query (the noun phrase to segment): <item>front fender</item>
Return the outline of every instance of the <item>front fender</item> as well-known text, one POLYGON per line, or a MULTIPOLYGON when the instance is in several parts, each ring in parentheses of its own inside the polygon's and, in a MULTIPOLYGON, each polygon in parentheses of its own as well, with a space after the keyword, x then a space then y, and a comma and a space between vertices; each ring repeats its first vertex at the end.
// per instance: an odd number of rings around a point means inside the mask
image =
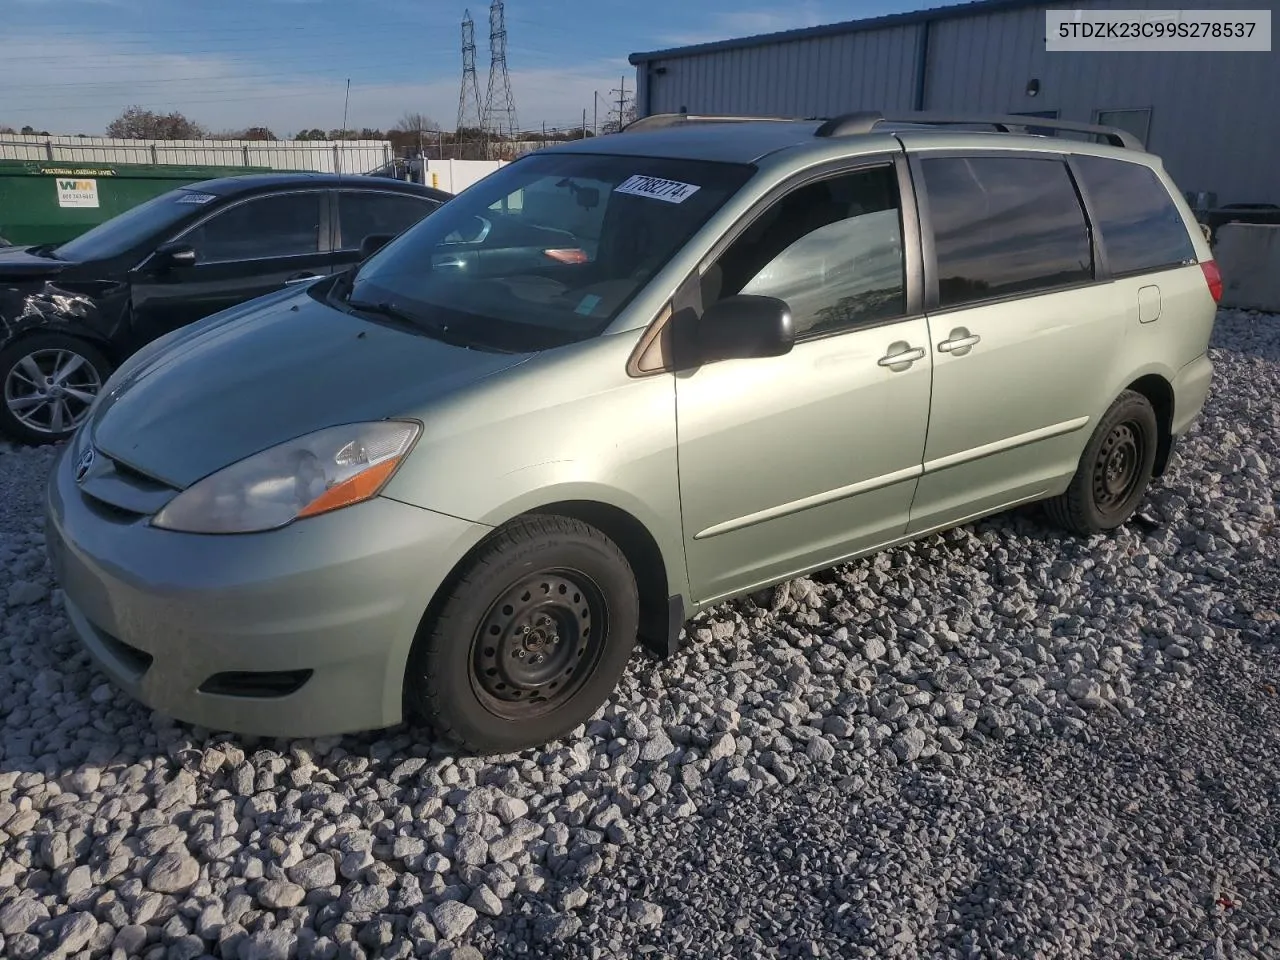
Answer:
POLYGON ((52 280, 0 289, 0 348, 33 333, 51 332, 88 339, 109 349, 113 334, 118 328, 128 301, 127 288, 120 289, 121 285, 105 283, 60 285, 52 280))

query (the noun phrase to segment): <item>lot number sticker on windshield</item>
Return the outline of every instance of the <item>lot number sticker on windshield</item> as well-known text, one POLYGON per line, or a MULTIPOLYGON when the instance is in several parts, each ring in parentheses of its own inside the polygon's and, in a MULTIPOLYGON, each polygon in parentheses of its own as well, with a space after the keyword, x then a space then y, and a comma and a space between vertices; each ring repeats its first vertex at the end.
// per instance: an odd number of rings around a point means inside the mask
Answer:
POLYGON ((681 203, 700 189, 699 186, 650 176, 636 175, 615 188, 615 192, 651 198, 671 203, 681 203))

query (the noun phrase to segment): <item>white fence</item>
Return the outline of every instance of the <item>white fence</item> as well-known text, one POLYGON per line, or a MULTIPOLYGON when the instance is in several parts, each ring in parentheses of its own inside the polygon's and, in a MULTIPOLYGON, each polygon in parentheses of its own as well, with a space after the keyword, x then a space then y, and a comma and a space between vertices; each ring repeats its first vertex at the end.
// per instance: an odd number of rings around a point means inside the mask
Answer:
POLYGON ((0 159, 97 163, 132 163, 174 165, 248 166, 287 170, 311 170, 321 172, 364 173, 387 163, 394 155, 389 141, 366 140, 330 141, 153 140, 141 140, 64 136, 52 137, 0 134, 0 159))
POLYGON ((506 161, 494 160, 447 160, 427 160, 426 185, 456 194, 482 179, 506 164, 506 161))

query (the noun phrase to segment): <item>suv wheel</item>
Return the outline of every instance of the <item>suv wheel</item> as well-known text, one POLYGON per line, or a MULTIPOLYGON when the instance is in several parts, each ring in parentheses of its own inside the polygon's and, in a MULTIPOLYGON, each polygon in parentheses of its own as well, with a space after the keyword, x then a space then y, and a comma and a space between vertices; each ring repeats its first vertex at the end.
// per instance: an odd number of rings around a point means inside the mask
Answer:
POLYGON ((24 338, 0 350, 0 430, 15 439, 34 444, 55 443, 69 438, 85 418, 111 371, 111 365, 101 351, 85 341, 68 335, 48 333, 24 338))
POLYGON ((495 533, 453 585, 437 616, 424 624, 410 658, 406 682, 406 704, 440 734, 468 750, 481 753, 506 753, 542 745, 563 735, 587 719, 613 691, 635 644, 638 625, 638 592, 632 571, 620 549, 600 531, 580 521, 558 516, 540 516, 519 520, 495 533))
POLYGON ((1132 516, 1143 497, 1152 477, 1158 442, 1158 422, 1150 402, 1142 394, 1126 390, 1110 407, 1095 430, 1081 458, 1079 466, 1066 493, 1045 503, 1047 512, 1056 523, 1071 531, 1085 535, 1107 532, 1120 526, 1132 516))

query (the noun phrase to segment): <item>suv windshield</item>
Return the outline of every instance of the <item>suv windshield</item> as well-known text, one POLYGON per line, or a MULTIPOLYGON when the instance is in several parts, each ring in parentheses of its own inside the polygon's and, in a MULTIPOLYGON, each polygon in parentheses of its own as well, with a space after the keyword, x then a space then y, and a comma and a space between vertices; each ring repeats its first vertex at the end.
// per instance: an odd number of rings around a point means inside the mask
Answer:
POLYGON ((145 201, 106 221, 54 249, 52 253, 56 258, 76 262, 103 259, 117 256, 146 241, 151 235, 176 223, 196 210, 211 195, 198 193, 183 189, 175 189, 145 201))
POLYGON ((530 156, 509 165, 467 189, 374 255, 359 269, 345 298, 351 307, 400 318, 425 330, 484 347, 517 351, 542 349, 589 338, 601 332, 711 215, 752 176, 754 167, 722 163, 608 155, 552 153, 530 156))

